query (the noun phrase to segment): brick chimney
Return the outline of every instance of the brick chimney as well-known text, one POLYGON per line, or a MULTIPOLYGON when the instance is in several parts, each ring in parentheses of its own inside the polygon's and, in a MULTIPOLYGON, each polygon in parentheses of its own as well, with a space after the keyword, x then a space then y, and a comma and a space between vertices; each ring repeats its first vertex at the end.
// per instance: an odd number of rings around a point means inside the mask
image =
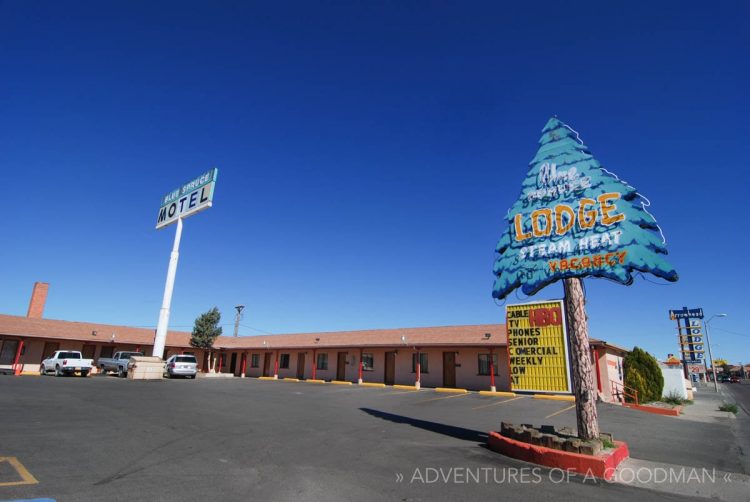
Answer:
POLYGON ((35 282, 27 313, 27 318, 42 318, 49 287, 49 283, 39 282, 35 282))

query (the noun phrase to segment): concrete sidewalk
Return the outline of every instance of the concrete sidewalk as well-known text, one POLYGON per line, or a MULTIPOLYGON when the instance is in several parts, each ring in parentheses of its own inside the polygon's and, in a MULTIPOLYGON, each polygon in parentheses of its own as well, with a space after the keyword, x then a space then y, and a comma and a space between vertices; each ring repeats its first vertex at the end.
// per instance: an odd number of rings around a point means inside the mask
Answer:
POLYGON ((719 411, 719 407, 726 402, 734 402, 734 399, 728 397, 721 393, 721 390, 718 394, 712 389, 703 387, 698 389, 694 395, 694 403, 683 406, 682 413, 678 418, 683 420, 687 420, 710 423, 722 422, 726 420, 731 420, 735 419, 734 413, 719 411))
MULTIPOLYGON (((719 470, 711 466, 701 467, 630 458, 623 462, 616 471, 613 482, 651 490, 658 492, 732 502, 750 500, 750 476, 744 473, 719 470)), ((673 419, 677 420, 726 425, 726 433, 733 436, 739 458, 743 457, 741 443, 738 438, 737 420, 733 413, 719 411, 719 405, 736 400, 721 389, 719 393, 703 386, 695 394, 694 404, 683 406, 682 415, 673 419)), ((711 437, 705 437, 706 441, 711 441, 711 437)), ((736 453, 727 451, 728 456, 736 453)))
POLYGON ((618 468, 613 479, 616 483, 653 490, 658 492, 732 502, 747 501, 750 497, 750 476, 738 473, 730 473, 710 468, 699 468, 634 459, 626 459, 618 468))

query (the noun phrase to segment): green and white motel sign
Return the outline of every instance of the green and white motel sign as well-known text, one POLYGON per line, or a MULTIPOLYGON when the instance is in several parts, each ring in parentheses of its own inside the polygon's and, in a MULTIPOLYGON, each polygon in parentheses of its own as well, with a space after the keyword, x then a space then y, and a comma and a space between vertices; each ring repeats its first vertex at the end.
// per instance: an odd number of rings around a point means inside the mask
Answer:
POLYGON ((219 169, 214 168, 166 194, 162 199, 155 228, 160 229, 194 214, 212 206, 213 193, 219 169))
POLYGON ((179 247, 184 219, 212 206, 214 190, 218 174, 218 169, 213 168, 166 194, 162 198, 157 219, 156 229, 161 229, 173 223, 177 224, 173 247, 170 258, 162 305, 159 317, 152 355, 161 358, 164 350, 169 321, 171 301, 179 254, 179 247))

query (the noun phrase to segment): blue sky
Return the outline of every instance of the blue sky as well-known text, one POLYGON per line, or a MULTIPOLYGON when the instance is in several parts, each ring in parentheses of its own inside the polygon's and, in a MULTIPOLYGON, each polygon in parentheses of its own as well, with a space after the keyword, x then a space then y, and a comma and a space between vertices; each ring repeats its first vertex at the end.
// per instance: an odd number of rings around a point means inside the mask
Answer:
MULTIPOLYGON (((273 333, 503 322, 505 310, 492 300, 494 250, 546 120, 554 114, 575 128, 600 162, 647 196, 666 237, 671 261, 682 278, 675 284, 639 279, 631 288, 596 279, 586 280, 591 335, 620 345, 645 347, 660 357, 677 350, 675 331, 666 311, 684 306, 730 314, 712 323, 715 355, 750 362, 746 252, 748 248, 747 88, 748 6, 747 2, 627 4, 456 2, 98 2, 0 1, 0 161, 5 179, 2 245, 0 249, 0 312, 24 316, 34 280, 52 283, 45 317, 155 327, 175 228, 153 229, 161 196, 211 167, 220 168, 214 207, 185 221, 170 327, 189 330, 197 314, 217 304, 231 334, 234 304, 248 305, 240 334, 273 333)), ((535 296, 539 299, 562 297, 560 285, 552 285, 535 296)))

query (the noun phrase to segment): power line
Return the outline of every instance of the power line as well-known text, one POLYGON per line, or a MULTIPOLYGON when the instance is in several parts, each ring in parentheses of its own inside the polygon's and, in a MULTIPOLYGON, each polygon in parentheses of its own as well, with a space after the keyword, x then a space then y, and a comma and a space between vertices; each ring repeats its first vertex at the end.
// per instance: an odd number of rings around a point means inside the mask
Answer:
POLYGON ((720 328, 712 326, 711 329, 713 330, 717 330, 730 334, 737 336, 745 337, 750 338, 750 335, 720 328))
MULTIPOLYGON (((239 326, 243 327, 262 334, 267 335, 274 335, 277 334, 251 326, 242 324, 239 324, 239 326)), ((156 326, 152 325, 139 325, 137 326, 129 326, 127 327, 146 329, 156 329, 156 326)), ((179 328, 193 328, 195 325, 170 325, 168 329, 179 328)), ((220 323, 219 326, 234 326, 234 323, 220 323)), ((240 336, 246 336, 245 334, 240 336)))
POLYGON ((247 328, 260 333, 269 335, 273 335, 275 334, 258 328, 254 327, 248 325, 240 324, 240 326, 247 328))

